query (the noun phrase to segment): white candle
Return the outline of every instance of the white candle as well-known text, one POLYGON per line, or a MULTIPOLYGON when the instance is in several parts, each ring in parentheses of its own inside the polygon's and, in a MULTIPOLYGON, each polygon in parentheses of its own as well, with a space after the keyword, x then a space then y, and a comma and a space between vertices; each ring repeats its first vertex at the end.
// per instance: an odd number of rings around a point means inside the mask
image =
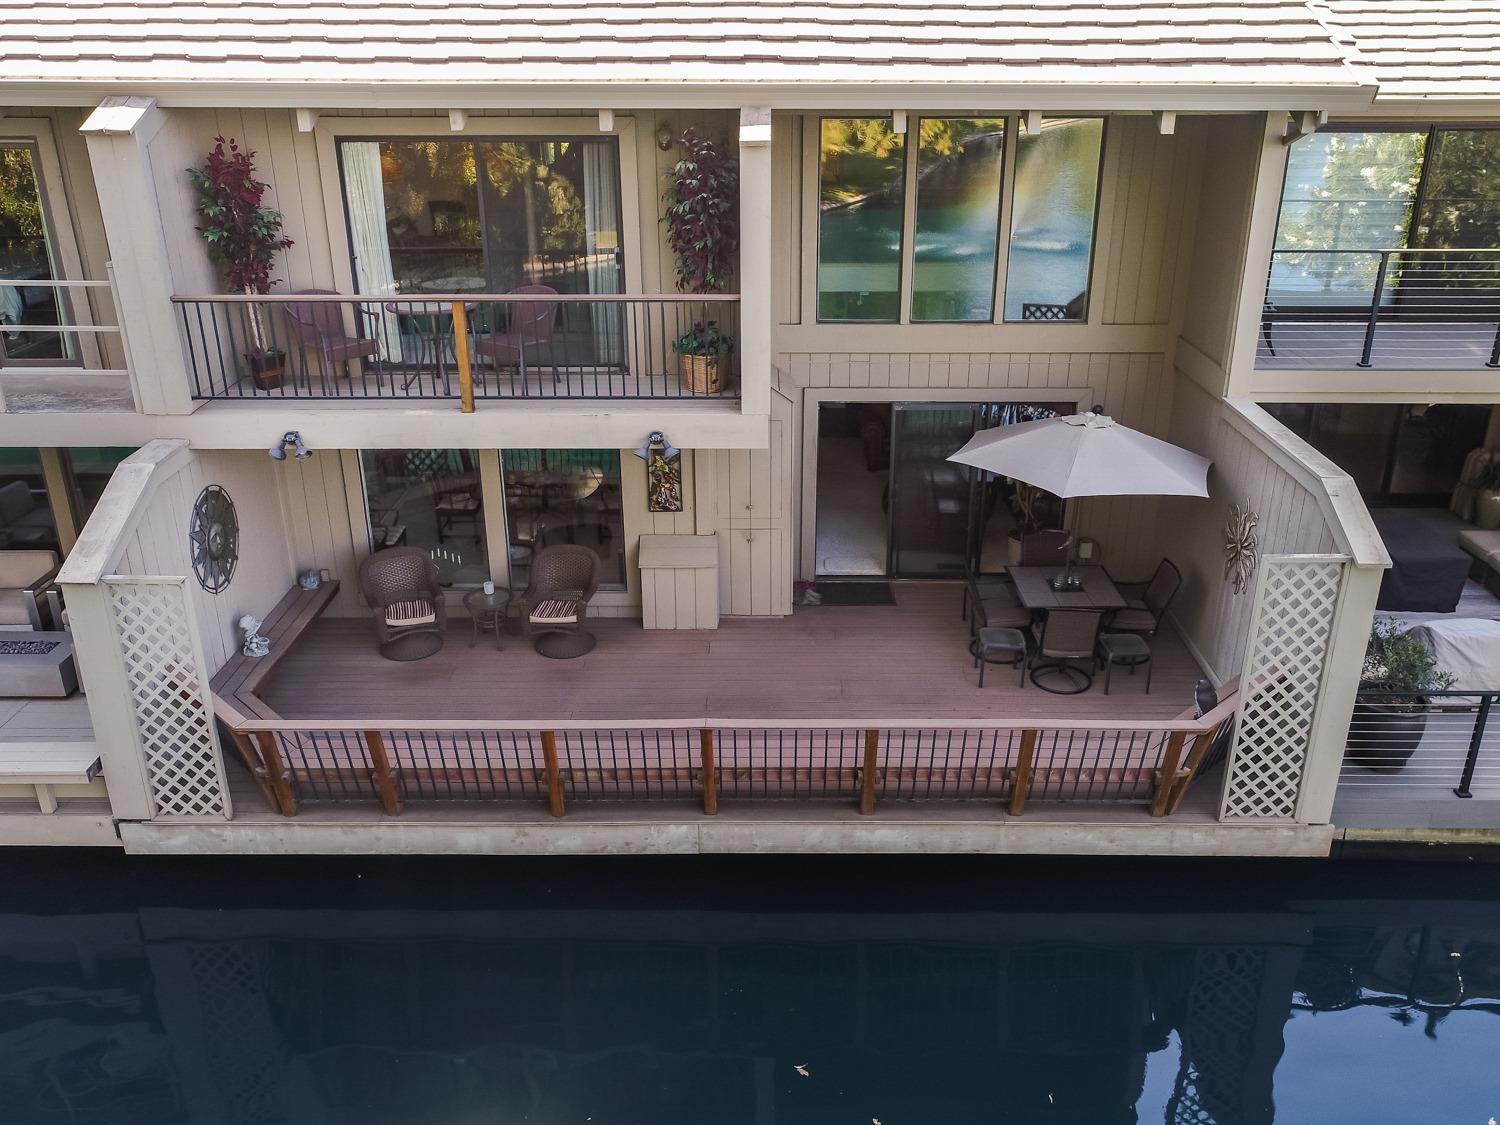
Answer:
POLYGON ((488 596, 492 596, 495 592, 496 589, 495 584, 492 580, 486 580, 483 584, 483 592, 488 596))

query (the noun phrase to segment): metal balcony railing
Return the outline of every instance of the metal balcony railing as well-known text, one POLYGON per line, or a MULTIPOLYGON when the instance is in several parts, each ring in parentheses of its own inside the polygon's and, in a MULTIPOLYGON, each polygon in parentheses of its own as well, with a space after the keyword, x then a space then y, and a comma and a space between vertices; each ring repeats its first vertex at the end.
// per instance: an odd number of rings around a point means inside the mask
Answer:
POLYGON ((1259 367, 1363 367, 1441 368, 1500 367, 1500 250, 1494 249, 1276 250, 1271 256, 1257 357, 1259 367))

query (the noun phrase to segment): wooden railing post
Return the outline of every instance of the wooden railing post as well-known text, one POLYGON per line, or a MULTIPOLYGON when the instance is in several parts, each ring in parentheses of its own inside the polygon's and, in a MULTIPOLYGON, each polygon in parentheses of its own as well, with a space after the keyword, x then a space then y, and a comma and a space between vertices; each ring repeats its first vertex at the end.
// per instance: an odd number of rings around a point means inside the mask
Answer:
POLYGON ((1022 814, 1031 783, 1034 755, 1038 732, 1032 728, 1022 731, 1015 776, 1013 781, 1009 811, 1010 815, 1018 816, 1022 814))
POLYGON ((385 813, 391 816, 400 816, 402 811, 402 803, 396 778, 391 768, 382 735, 377 731, 370 730, 364 732, 364 738, 371 759, 373 779, 385 813))
POLYGON ((461 411, 465 413, 475 412, 473 374, 469 346, 466 302, 456 299, 452 304, 452 317, 455 357, 459 380, 461 404, 461 411))
POLYGON ((859 808, 859 814, 868 815, 873 813, 875 808, 878 760, 880 733, 879 729, 867 729, 864 734, 863 762, 859 808))
POLYGON ((1178 771, 1182 758, 1182 751, 1186 736, 1185 732, 1178 730, 1170 733, 1157 780, 1156 789, 1150 812, 1153 817, 1166 816, 1170 806, 1172 791, 1178 780, 1178 771))
POLYGON ((550 813, 559 818, 564 815, 564 800, 557 753, 555 731, 542 731, 540 736, 542 745, 547 784, 550 813))
POLYGON ((256 732, 255 739, 268 775, 269 783, 277 796, 280 813, 285 816, 296 816, 298 811, 297 799, 288 774, 281 757, 276 734, 270 731, 256 732))
POLYGON ((238 730, 232 730, 231 735, 237 749, 270 808, 281 813, 281 802, 278 794, 272 785, 269 771, 254 743, 246 733, 238 730))
POLYGON ((717 811, 717 790, 713 730, 709 728, 701 728, 699 732, 702 776, 704 814, 715 815, 717 811))

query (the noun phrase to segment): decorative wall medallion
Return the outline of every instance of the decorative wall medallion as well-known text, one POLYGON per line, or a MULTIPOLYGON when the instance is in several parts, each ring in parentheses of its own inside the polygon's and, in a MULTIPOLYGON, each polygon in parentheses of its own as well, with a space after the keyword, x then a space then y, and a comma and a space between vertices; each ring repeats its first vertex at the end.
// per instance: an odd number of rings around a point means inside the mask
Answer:
POLYGON ((200 493, 194 504, 189 531, 190 548, 194 572, 203 589, 216 594, 228 587, 238 559, 239 529, 235 507, 228 493, 219 485, 209 485, 200 493))
POLYGON ((1226 527, 1225 550, 1225 579, 1231 582, 1233 591, 1236 595, 1243 594, 1249 589, 1251 577, 1258 563, 1259 548, 1258 539, 1258 516, 1246 507, 1232 504, 1229 510, 1229 519, 1226 527))

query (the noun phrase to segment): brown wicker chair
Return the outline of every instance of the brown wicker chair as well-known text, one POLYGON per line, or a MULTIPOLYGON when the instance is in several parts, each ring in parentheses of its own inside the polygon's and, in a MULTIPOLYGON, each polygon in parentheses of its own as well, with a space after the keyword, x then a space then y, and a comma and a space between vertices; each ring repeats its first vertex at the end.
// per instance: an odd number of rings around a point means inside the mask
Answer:
POLYGON ((557 632, 582 633, 588 605, 599 584, 600 558, 592 549, 579 545, 563 544, 541 548, 536 551, 531 562, 528 586, 523 597, 522 621, 526 634, 553 633, 557 632))
POLYGON ((436 565, 427 551, 416 547, 395 547, 374 552, 363 561, 359 573, 361 594, 374 613, 376 635, 383 656, 398 660, 420 659, 441 649, 446 625, 446 607, 436 565))
POLYGON ((1104 611, 1073 609, 1051 609, 1041 623, 1034 627, 1037 645, 1029 677, 1035 685, 1054 694, 1076 694, 1087 690, 1092 685, 1097 640, 1104 611), (1084 667, 1077 667, 1076 661, 1084 661, 1084 667), (1048 686, 1057 683, 1066 686, 1048 686))

